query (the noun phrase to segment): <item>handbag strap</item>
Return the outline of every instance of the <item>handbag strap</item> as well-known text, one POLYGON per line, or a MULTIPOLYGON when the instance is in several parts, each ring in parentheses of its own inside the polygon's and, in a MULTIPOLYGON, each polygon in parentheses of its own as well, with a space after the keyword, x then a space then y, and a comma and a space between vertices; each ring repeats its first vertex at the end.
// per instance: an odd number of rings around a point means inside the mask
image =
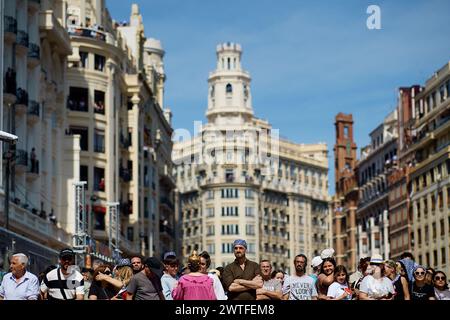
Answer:
POLYGON ((64 290, 62 286, 63 283, 62 282, 60 271, 60 267, 59 269, 58 267, 57 272, 59 284, 59 288, 64 299, 65 300, 67 300, 67 297, 64 290))

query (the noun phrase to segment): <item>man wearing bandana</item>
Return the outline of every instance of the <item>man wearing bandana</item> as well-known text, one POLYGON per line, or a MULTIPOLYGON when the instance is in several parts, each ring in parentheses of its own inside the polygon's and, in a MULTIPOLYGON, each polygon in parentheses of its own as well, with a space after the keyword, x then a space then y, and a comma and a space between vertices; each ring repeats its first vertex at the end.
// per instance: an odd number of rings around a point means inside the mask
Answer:
POLYGON ((263 281, 260 275, 260 269, 258 263, 248 260, 246 257, 247 244, 245 240, 239 239, 234 241, 233 248, 234 246, 234 254, 236 258, 234 262, 225 267, 223 275, 223 281, 225 289, 228 291, 228 300, 256 300, 256 290, 263 287, 263 281))

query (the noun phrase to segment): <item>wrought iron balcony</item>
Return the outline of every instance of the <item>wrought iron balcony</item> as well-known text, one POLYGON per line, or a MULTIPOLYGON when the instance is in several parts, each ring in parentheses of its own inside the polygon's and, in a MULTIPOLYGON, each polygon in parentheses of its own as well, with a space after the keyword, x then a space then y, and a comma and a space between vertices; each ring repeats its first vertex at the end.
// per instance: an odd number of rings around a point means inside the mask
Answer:
POLYGON ((125 168, 120 168, 120 177, 124 182, 128 182, 131 181, 132 177, 132 175, 130 171, 131 170, 129 170, 125 168))
POLYGON ((18 165, 28 166, 28 155, 27 151, 20 149, 16 149, 15 156, 15 164, 18 165))
POLYGON ((16 93, 17 99, 16 104, 26 105, 27 107, 28 103, 28 95, 27 91, 21 88, 18 88, 16 93))
POLYGON ((37 44, 31 43, 29 43, 28 50, 28 58, 31 58, 39 60, 40 58, 40 48, 37 44))
POLYGON ((17 20, 13 17, 4 15, 4 31, 7 32, 17 34, 17 20))
POLYGON ((38 117, 39 117, 40 111, 40 106, 38 102, 31 100, 28 103, 28 114, 30 115, 34 115, 38 117))
POLYGON ((165 205, 169 207, 170 209, 174 210, 174 206, 173 204, 168 197, 160 197, 160 203, 165 205))
POLYGON ((27 32, 20 30, 18 31, 17 32, 17 38, 16 40, 17 44, 28 48, 29 44, 29 37, 27 32))

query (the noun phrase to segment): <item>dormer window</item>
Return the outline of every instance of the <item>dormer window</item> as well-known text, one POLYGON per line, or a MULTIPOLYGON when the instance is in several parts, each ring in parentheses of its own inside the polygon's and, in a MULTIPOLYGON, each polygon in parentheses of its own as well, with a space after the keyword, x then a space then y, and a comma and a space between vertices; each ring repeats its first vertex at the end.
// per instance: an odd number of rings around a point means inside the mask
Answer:
POLYGON ((231 94, 232 92, 232 86, 229 82, 226 86, 226 92, 227 94, 231 94))

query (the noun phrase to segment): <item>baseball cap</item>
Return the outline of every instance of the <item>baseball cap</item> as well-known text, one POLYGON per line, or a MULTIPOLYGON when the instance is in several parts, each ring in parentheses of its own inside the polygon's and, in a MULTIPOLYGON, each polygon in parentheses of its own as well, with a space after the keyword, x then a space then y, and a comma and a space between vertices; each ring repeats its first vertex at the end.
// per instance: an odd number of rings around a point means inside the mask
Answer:
POLYGON ((117 267, 131 266, 131 264, 130 259, 126 258, 123 258, 119 260, 116 266, 117 267))
POLYGON ((72 256, 73 257, 75 256, 75 252, 70 248, 65 248, 60 251, 59 256, 60 258, 68 256, 72 256))
POLYGON ((323 260, 322 259, 320 256, 315 256, 312 260, 311 265, 314 269, 315 268, 322 264, 323 260))
POLYGON ((168 259, 166 258, 170 256, 176 257, 176 253, 173 251, 169 251, 165 253, 163 257, 163 261, 164 260, 168 259))

